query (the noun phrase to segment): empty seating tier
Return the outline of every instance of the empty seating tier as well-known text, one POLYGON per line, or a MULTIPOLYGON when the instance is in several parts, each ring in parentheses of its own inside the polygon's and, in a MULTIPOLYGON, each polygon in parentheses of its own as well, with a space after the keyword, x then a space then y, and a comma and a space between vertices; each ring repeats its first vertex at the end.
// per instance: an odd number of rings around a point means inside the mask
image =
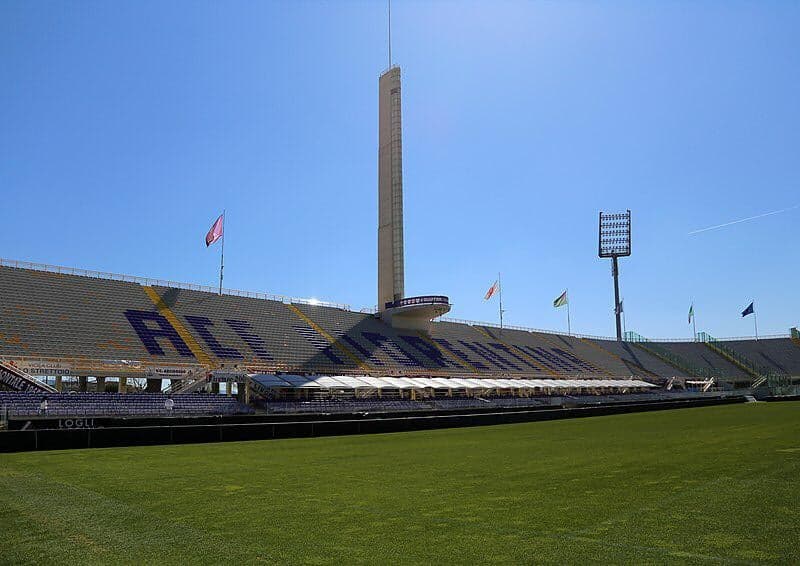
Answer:
POLYGON ((254 410, 242 404, 232 397, 206 394, 191 394, 167 396, 163 394, 143 393, 139 394, 85 393, 39 394, 23 392, 0 392, 0 409, 6 409, 11 417, 88 417, 111 416, 168 416, 249 414, 254 410), (167 408, 167 399, 172 399, 172 408, 167 408))
MULTIPOLYGON (((374 315, 326 306, 317 306, 149 284, 145 281, 106 279, 97 274, 78 275, 0 265, 0 360, 17 362, 50 361, 69 363, 72 375, 149 377, 146 368, 181 367, 205 369, 233 368, 250 373, 288 372, 308 374, 484 378, 503 377, 537 379, 598 379, 635 377, 656 382, 686 373, 647 351, 624 343, 537 332, 449 322, 433 322, 430 335, 390 327, 374 315)), ((794 375, 800 373, 800 348, 789 339, 734 342, 735 348, 754 361, 794 375)), ((700 343, 658 343, 694 364, 725 376, 746 377, 742 369, 700 343)))

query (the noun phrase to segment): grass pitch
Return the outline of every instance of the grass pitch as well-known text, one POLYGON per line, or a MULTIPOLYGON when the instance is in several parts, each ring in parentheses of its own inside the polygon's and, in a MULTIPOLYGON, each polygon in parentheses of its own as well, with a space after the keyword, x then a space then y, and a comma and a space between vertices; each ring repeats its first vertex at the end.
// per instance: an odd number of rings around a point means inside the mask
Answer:
POLYGON ((234 562, 299 563, 624 563, 787 563, 800 561, 800 403, 763 403, 499 426, 378 435, 180 446, 146 447, 0 455, 0 563, 132 563, 173 564, 234 562))

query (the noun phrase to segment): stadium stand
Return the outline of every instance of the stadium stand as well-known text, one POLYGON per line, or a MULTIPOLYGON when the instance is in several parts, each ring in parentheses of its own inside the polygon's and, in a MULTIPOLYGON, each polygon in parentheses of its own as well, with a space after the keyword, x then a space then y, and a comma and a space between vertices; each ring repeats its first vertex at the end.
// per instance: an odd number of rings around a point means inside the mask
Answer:
POLYGON ((642 375, 654 377, 677 376, 688 376, 688 372, 672 365, 657 356, 639 348, 635 344, 628 342, 619 342, 612 340, 585 339, 586 342, 618 359, 625 370, 632 375, 642 375))
MULTIPOLYGON (((149 378, 160 389, 161 376, 187 380, 173 385, 172 391, 205 388, 214 372, 256 376, 253 382, 273 400, 278 391, 287 403, 304 402, 346 390, 351 395, 378 394, 398 402, 475 403, 474 397, 491 395, 529 397, 542 394, 543 388, 529 380, 549 382, 548 395, 560 387, 575 389, 567 393, 581 395, 581 388, 605 395, 636 392, 648 386, 713 377, 747 385, 755 383, 753 367, 769 368, 771 374, 800 376, 800 347, 790 338, 724 342, 626 342, 513 328, 500 329, 488 324, 447 321, 433 322, 430 333, 394 329, 372 314, 339 307, 278 298, 246 296, 240 292, 215 293, 205 289, 89 272, 59 273, 60 268, 35 268, 0 263, 0 361, 22 368, 37 362, 53 363, 55 368, 69 367, 69 376, 128 376, 149 378)), ((24 389, 37 381, 31 376, 22 386, 5 389, 24 389)), ((124 395, 107 399, 119 404, 124 395)), ((81 397, 91 405, 97 398, 81 397)))
POLYGON ((730 340, 720 341, 709 345, 725 348, 749 363, 758 371, 772 372, 789 375, 800 375, 800 360, 797 356, 798 349, 796 344, 789 338, 772 338, 765 340, 730 340))
POLYGON ((0 308, 0 337, 3 357, 18 357, 149 360, 156 362, 184 362, 192 354, 185 348, 161 349, 154 355, 148 355, 136 333, 136 325, 158 326, 166 336, 174 339, 169 327, 156 317, 151 303, 139 284, 118 281, 61 274, 0 266, 0 293, 3 298, 0 308), (147 317, 126 317, 126 312, 149 312, 147 317))
POLYGON ((331 361, 340 359, 332 355, 328 361, 320 352, 320 348, 297 329, 305 326, 303 322, 293 315, 287 305, 277 301, 255 299, 172 288, 153 287, 166 306, 178 319, 187 334, 200 344, 209 357, 221 365, 235 365, 239 364, 276 371, 295 370, 305 371, 314 366, 327 371, 337 366, 331 361))
POLYGON ((653 342, 658 346, 678 356, 687 361, 694 366, 708 371, 721 377, 736 378, 747 380, 752 377, 740 368, 709 348, 703 342, 653 342))
POLYGON ((497 329, 482 325, 482 330, 493 339, 512 345, 540 365, 556 375, 591 375, 595 376, 610 375, 636 375, 623 368, 618 367, 618 361, 612 357, 606 355, 598 356, 598 351, 577 338, 554 334, 548 334, 515 330, 504 330, 501 337, 497 329))

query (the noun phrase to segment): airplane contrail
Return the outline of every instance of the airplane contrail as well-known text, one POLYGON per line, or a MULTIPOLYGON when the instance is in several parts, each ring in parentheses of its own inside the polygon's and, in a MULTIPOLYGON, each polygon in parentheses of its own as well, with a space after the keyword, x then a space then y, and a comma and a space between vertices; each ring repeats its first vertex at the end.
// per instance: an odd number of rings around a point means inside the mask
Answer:
POLYGON ((696 230, 689 232, 688 235, 694 235, 700 233, 725 227, 736 224, 753 220, 772 215, 774 215, 800 208, 800 204, 783 209, 769 212, 750 217, 729 222, 696 230))

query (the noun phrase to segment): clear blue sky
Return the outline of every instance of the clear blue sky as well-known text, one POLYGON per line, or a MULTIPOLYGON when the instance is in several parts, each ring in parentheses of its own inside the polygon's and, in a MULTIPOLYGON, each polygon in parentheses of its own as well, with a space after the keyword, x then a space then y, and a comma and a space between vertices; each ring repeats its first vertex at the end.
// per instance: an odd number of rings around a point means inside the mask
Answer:
MULTIPOLYGON (((621 282, 629 327, 647 336, 690 336, 685 315, 694 297, 699 329, 720 336, 753 334, 752 320, 738 314, 755 297, 760 333, 783 332, 800 322, 800 209, 692 236, 688 231, 800 204, 800 2, 408 2, 394 0, 394 59, 403 69, 407 294, 444 293, 452 297, 454 317, 496 321, 497 304, 482 302, 484 292, 502 270, 507 323, 565 330, 565 311, 552 309, 552 299, 569 287, 574 331, 613 335, 613 295, 609 261, 596 258, 597 211, 633 210, 634 255, 622 261, 621 282)), ((368 306, 376 303, 377 77, 387 64, 385 2, 128 1, 38 2, 7 0, 0 4, 0 183, 4 216, 0 256, 11 258, 215 285, 219 250, 204 248, 203 236, 220 210, 227 208, 226 286, 368 306)))

